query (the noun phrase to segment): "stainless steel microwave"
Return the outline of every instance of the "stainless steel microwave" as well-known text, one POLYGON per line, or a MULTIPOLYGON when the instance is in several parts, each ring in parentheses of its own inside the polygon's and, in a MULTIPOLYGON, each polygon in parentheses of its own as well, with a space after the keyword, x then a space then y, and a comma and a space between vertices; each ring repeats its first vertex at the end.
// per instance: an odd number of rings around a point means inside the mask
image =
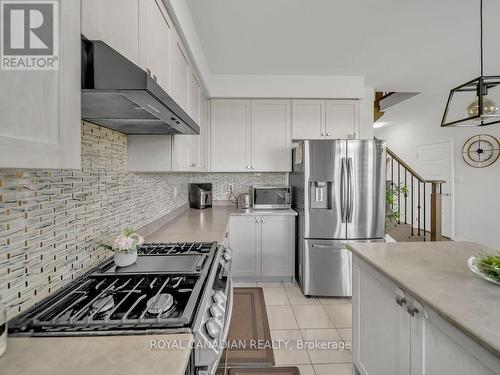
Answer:
POLYGON ((289 186, 252 186, 250 190, 252 205, 253 209, 291 209, 291 191, 289 186))

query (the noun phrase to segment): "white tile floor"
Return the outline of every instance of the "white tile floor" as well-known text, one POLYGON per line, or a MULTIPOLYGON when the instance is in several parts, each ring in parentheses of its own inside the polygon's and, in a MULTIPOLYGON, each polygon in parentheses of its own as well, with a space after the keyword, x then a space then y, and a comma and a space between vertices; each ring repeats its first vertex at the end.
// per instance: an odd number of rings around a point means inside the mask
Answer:
POLYGON ((281 342, 287 342, 287 344, 274 351, 276 366, 298 366, 301 375, 347 375, 352 373, 352 358, 349 350, 339 350, 345 340, 351 342, 352 338, 351 320, 352 308, 350 299, 334 298, 305 298, 297 285, 293 283, 251 283, 242 283, 236 282, 235 287, 263 287, 272 339, 281 342), (313 342, 319 345, 329 345, 329 347, 303 347, 304 342, 313 342))

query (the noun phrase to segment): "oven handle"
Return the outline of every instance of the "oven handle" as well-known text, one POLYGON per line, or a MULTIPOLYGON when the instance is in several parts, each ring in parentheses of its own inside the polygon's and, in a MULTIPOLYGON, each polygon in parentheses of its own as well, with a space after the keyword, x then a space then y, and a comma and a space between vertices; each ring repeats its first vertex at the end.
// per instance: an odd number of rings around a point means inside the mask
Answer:
POLYGON ((226 313, 227 311, 225 323, 223 330, 222 336, 222 340, 224 343, 227 339, 229 331, 232 314, 234 298, 233 285, 232 279, 229 276, 228 281, 228 285, 227 304, 226 313))
MULTIPOLYGON (((229 276, 228 279, 227 303, 227 312, 225 321, 224 326, 221 337, 221 343, 225 343, 227 339, 229 331, 230 324, 232 316, 233 303, 234 299, 233 292, 233 285, 232 280, 229 276)), ((215 375, 219 365, 220 359, 213 363, 207 372, 207 375, 215 375)), ((224 353, 222 351, 221 355, 224 353)))

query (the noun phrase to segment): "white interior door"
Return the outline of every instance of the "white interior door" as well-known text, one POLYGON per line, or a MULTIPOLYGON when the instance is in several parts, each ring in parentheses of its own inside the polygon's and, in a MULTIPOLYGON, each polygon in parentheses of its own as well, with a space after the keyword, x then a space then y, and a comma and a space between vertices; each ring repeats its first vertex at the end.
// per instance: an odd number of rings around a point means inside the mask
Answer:
MULTIPOLYGON (((418 171, 424 178, 432 180, 443 180, 447 182, 442 185, 443 200, 442 209, 443 220, 442 218, 442 232, 443 236, 453 238, 454 232, 454 224, 453 215, 454 203, 453 199, 454 181, 454 174, 453 153, 452 140, 446 142, 434 143, 417 146, 418 171)), ((426 208, 427 222, 430 226, 430 191, 427 191, 426 208)))

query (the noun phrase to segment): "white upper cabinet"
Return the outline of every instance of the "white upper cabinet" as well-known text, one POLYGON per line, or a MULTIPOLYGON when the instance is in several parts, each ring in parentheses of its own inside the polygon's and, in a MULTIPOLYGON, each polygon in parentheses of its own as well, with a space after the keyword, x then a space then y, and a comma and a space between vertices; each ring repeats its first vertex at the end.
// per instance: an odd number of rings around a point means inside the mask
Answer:
POLYGON ((189 114, 189 98, 190 76, 190 65, 188 56, 177 32, 175 32, 172 45, 172 88, 171 95, 178 104, 189 114))
POLYGON ((229 100, 217 99, 211 101, 210 141, 211 171, 224 172, 237 172, 250 170, 250 160, 248 142, 250 127, 250 114, 251 104, 250 100, 229 100))
POLYGON ((291 171, 291 133, 290 110, 290 100, 253 100, 251 106, 251 169, 257 171, 291 171))
POLYGON ((82 0, 82 34, 92 40, 102 40, 123 55, 149 73, 167 93, 171 91, 171 74, 173 25, 161 0, 82 0), (115 15, 118 9, 119 15, 115 15))
POLYGON ((82 0, 81 6, 82 12, 82 34, 90 40, 102 40, 134 63, 140 65, 139 48, 139 12, 140 0, 82 0))
POLYGON ((211 135, 210 139, 211 155, 211 170, 224 172, 239 171, 289 171, 291 167, 291 135, 290 112, 290 100, 251 100, 222 99, 212 100, 211 111, 211 135))
POLYGON ((198 79, 195 73, 191 69, 189 79, 190 77, 189 84, 189 115, 197 124, 200 120, 200 107, 201 91, 201 87, 198 79))
POLYGON ((292 100, 292 138, 297 140, 306 139, 349 139, 356 138, 359 131, 359 100, 311 100, 306 99, 302 100, 292 100))
MULTIPOLYGON (((195 73, 191 70, 190 75, 189 102, 189 113, 191 117, 200 127, 200 134, 202 125, 200 121, 201 88, 195 73)), ((200 150, 201 134, 199 135, 193 135, 189 136, 190 140, 189 151, 189 159, 191 169, 196 169, 200 168, 200 150)))
POLYGON ((81 164, 80 152, 81 124, 80 95, 81 87, 80 66, 81 58, 80 1, 60 1, 59 6, 59 70, 50 71, 8 70, 0 70, 0 168, 14 168, 79 169, 81 164))
POLYGON ((200 159, 200 167, 202 171, 208 171, 209 167, 209 157, 208 155, 209 151, 210 133, 209 110, 209 101, 207 97, 202 93, 201 97, 200 116, 200 149, 199 153, 200 159))
POLYGON ((325 100, 292 100, 292 107, 293 139, 324 139, 325 117, 325 100))
POLYGON ((144 33, 145 37, 143 41, 144 49, 143 53, 144 57, 142 64, 160 86, 167 92, 171 92, 171 70, 173 25, 165 9, 161 0, 142 0, 144 12, 144 33))
POLYGON ((196 74, 190 70, 189 83, 189 115, 200 127, 200 135, 175 135, 173 142, 174 171, 206 171, 206 166, 202 165, 201 154, 202 145, 206 140, 206 120, 201 119, 202 95, 202 89, 196 74))
POLYGON ((356 138, 359 128, 359 100, 327 100, 325 107, 325 137, 328 139, 349 139, 356 138))

